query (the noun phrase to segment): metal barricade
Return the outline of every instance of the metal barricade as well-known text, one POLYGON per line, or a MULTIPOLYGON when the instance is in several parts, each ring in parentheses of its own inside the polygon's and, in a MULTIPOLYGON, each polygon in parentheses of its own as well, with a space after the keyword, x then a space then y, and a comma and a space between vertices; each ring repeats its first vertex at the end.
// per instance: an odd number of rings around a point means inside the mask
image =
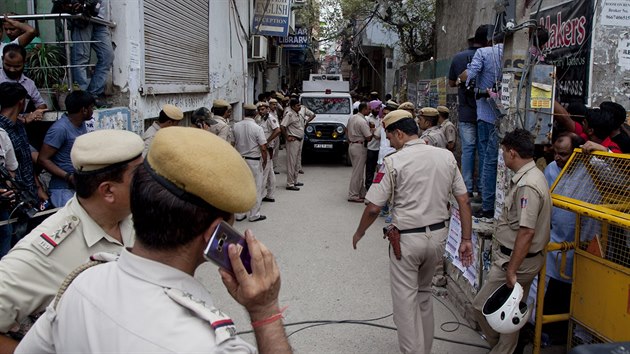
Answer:
POLYGON ((539 286, 534 347, 534 353, 540 353, 542 324, 547 323, 569 320, 569 348, 583 344, 624 341, 630 340, 630 155, 598 152, 589 155, 577 148, 552 187, 551 192, 554 206, 574 212, 576 216, 575 242, 562 244, 549 244, 548 250, 561 250, 565 252, 571 248, 575 249, 573 268, 573 283, 571 292, 570 313, 550 316, 542 314, 545 278, 545 267, 539 275, 539 286))
POLYGON ((70 20, 76 19, 80 19, 107 26, 113 28, 116 26, 114 22, 107 21, 97 17, 88 17, 78 14, 58 13, 60 14, 42 14, 20 15, 14 15, 8 16, 9 19, 30 21, 45 20, 60 20, 62 23, 64 40, 62 41, 43 42, 42 44, 63 44, 65 53, 66 65, 60 66, 35 67, 29 69, 51 69, 58 68, 64 70, 68 90, 71 91, 73 86, 73 77, 71 68, 76 67, 91 67, 95 64, 77 65, 71 64, 71 43, 98 43, 98 41, 72 41, 68 24, 70 20))

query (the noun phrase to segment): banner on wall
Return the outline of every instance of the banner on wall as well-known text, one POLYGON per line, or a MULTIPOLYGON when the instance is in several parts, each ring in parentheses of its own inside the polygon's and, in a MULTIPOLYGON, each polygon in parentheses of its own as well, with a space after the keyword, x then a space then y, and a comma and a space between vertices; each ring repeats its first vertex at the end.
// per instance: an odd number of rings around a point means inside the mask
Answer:
POLYGON ((588 95, 589 81, 590 53, 593 14, 593 0, 576 0, 562 3, 558 5, 542 9, 537 15, 533 13, 532 18, 549 31, 549 42, 542 48, 545 53, 545 62, 557 66, 556 76, 557 80, 556 87, 556 99, 561 102, 567 103, 573 100, 580 100, 586 104, 588 95))

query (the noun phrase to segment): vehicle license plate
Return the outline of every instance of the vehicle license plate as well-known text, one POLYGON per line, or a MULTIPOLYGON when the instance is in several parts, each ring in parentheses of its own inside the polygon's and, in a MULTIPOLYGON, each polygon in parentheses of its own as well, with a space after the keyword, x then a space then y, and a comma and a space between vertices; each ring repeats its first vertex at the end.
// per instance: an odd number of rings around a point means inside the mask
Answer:
POLYGON ((314 148, 319 149, 332 149, 333 147, 333 145, 331 144, 314 144, 314 148))

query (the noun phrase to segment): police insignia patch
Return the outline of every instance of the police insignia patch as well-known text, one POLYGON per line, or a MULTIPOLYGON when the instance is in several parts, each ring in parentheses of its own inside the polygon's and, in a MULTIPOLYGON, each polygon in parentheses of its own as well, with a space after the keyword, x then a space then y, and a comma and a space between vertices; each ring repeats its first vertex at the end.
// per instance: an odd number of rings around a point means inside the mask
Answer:
POLYGON ((377 183, 376 184, 380 183, 384 176, 385 172, 384 163, 379 169, 376 175, 374 176, 373 183, 377 183))
POLYGON ((522 197, 520 200, 521 209, 523 209, 527 207, 528 200, 527 197, 522 197))
POLYGON ((37 249, 45 255, 48 256, 67 236, 71 234, 80 223, 80 220, 75 216, 68 216, 60 225, 57 230, 50 234, 41 233, 39 237, 35 238, 32 243, 37 249))

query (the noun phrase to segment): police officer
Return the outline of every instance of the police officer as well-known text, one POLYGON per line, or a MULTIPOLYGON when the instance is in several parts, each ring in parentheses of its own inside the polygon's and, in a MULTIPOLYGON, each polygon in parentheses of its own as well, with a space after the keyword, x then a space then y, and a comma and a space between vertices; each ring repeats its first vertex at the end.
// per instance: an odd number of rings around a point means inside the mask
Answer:
MULTIPOLYGON (((269 158, 263 172, 263 192, 264 196, 261 201, 270 202, 275 202, 275 198, 276 180, 274 172, 275 164, 274 165, 275 153, 275 149, 277 138, 280 135, 281 131, 279 124, 275 115, 271 114, 269 110, 271 104, 267 104, 266 102, 259 102, 257 106, 258 114, 257 118, 255 119, 263 129, 266 139, 267 150, 269 158)), ((270 101, 277 101, 273 99, 270 101)))
POLYGON ((14 339, 24 334, 19 331, 19 325, 29 325, 33 317, 41 313, 54 297, 65 277, 74 269, 88 260, 92 254, 103 251, 117 253, 124 247, 132 247, 134 236, 129 205, 129 187, 133 171, 142 161, 143 141, 138 135, 128 131, 116 130, 100 130, 77 137, 70 153, 75 170, 74 179, 76 194, 66 205, 39 225, 25 237, 0 261, 0 347, 10 353, 17 343, 2 334, 10 332, 14 339))
POLYGON ((434 330, 431 283, 436 264, 444 251, 448 231, 447 222, 450 216, 448 209, 450 194, 455 196, 460 210, 462 231, 459 255, 465 267, 472 263, 472 249, 471 236, 472 220, 467 191, 453 154, 446 150, 426 145, 418 136, 418 128, 411 113, 403 110, 396 110, 386 115, 383 120, 387 138, 398 151, 386 157, 366 197, 367 204, 353 238, 354 248, 377 217, 381 209, 389 199, 392 204, 393 225, 399 230, 400 260, 396 259, 396 255, 390 246, 390 277, 394 319, 397 329, 400 350, 404 353, 431 353, 434 330))
MULTIPOLYGON (((316 114, 307 107, 303 105, 302 104, 299 112, 298 112, 300 117, 303 121, 303 125, 305 126, 316 117, 316 114)), ((303 140, 302 139, 300 146, 298 154, 298 173, 300 174, 304 174, 302 163, 303 140)))
POLYGON ((454 152, 457 140, 457 130, 454 124, 449 120, 449 116, 450 112, 449 108, 445 106, 438 106, 437 108, 439 116, 438 124, 445 138, 446 143, 446 147, 449 151, 454 152))
POLYGON ((289 108, 285 109, 284 116, 280 127, 285 138, 287 161, 287 175, 286 190, 299 191, 303 183, 298 182, 298 160, 304 134, 304 120, 300 117, 299 112, 301 108, 301 105, 297 98, 290 99, 289 108))
MULTIPOLYGON (((257 191, 257 200, 255 205, 248 213, 247 218, 251 222, 266 220, 266 216, 260 214, 261 203, 264 187, 263 172, 267 165, 268 156, 267 151, 267 140, 263 128, 256 124, 255 120, 257 109, 256 105, 250 104, 244 104, 244 119, 235 123, 233 130, 236 150, 240 153, 249 167, 254 177, 257 191)), ((245 214, 236 214, 236 220, 240 221, 245 219, 245 214)))
POLYGON ((522 128, 506 134, 501 143, 506 166, 515 173, 510 182, 510 186, 505 198, 505 204, 497 223, 492 251, 492 265, 486 281, 473 301, 475 316, 492 349, 490 353, 513 353, 518 341, 519 333, 499 334, 491 328, 481 311, 485 302, 495 290, 505 283, 512 287, 517 281, 523 288, 525 296, 529 293, 530 285, 545 261, 545 246, 549 241, 552 204, 548 186, 544 175, 536 166, 533 160, 534 152, 534 137, 522 128))
POLYGON ((213 105, 211 111, 213 114, 213 119, 218 123, 211 126, 209 131, 211 132, 233 145, 234 145, 234 138, 232 128, 229 124, 227 118, 230 113, 231 109, 231 105, 226 101, 222 99, 217 99, 213 101, 213 105))
MULTIPOLYGON (((283 117, 283 110, 282 106, 278 101, 285 97, 278 93, 277 95, 278 99, 273 98, 269 102, 269 116, 275 120, 278 124, 279 129, 280 118, 283 117)), ((273 164, 273 174, 280 174, 275 170, 278 166, 278 162, 280 146, 280 139, 281 131, 275 138, 272 143, 273 151, 273 158, 272 156, 273 164)))
POLYGON ((446 148, 446 140, 438 124, 438 113, 437 109, 430 107, 425 107, 420 110, 420 114, 418 120, 418 126, 423 132, 420 138, 426 142, 429 145, 442 148, 446 148))
POLYGON ((366 119, 366 115, 370 113, 370 108, 367 103, 361 102, 358 109, 360 111, 349 119, 347 129, 348 142, 349 142, 348 152, 352 166, 352 173, 349 186, 348 195, 348 202, 354 202, 363 203, 366 191, 364 180, 364 173, 367 156, 366 142, 372 140, 375 128, 370 128, 366 119))
POLYGON ((147 128, 143 135, 144 145, 144 149, 143 153, 145 156, 153 138, 157 131, 163 128, 174 126, 177 126, 183 118, 183 113, 180 108, 169 104, 165 104, 159 114, 157 121, 152 124, 149 128, 147 128))
MULTIPOLYGON (((237 336, 232 320, 216 307, 209 291, 193 277, 195 270, 205 261, 203 253, 217 227, 224 220, 231 223, 234 212, 245 212, 256 203, 256 188, 247 164, 232 146, 214 135, 200 129, 176 127, 158 132, 145 161, 136 169, 131 190, 131 206, 137 237, 133 249, 124 249, 118 260, 87 269, 69 285, 66 291, 51 305, 18 347, 17 353, 153 352, 212 353, 255 353, 255 349, 237 336)), ((275 259, 269 250, 253 236, 250 230, 245 235, 251 261, 251 275, 246 269, 239 257, 238 248, 228 243, 217 242, 216 247, 226 247, 227 261, 233 271, 220 270, 221 278, 228 291, 248 312, 260 353, 291 353, 285 334, 278 302, 280 275, 275 259)))

